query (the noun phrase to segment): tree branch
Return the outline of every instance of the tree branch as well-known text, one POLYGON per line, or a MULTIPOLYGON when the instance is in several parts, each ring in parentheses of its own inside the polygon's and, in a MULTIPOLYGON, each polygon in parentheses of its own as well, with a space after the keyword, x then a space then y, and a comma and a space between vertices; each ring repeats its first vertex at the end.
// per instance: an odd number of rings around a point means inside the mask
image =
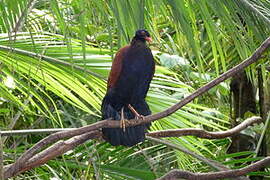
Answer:
POLYGON ((261 122, 262 118, 260 117, 252 117, 247 119, 240 124, 231 129, 227 130, 228 131, 212 132, 208 132, 204 130, 200 129, 191 128, 179 129, 167 130, 152 132, 151 132, 146 135, 153 137, 177 137, 185 135, 185 136, 189 135, 194 136, 201 138, 212 139, 220 139, 232 136, 238 133, 249 126, 253 125, 252 124, 261 122))
POLYGON ((233 178, 237 177, 242 176, 250 172, 252 172, 258 170, 263 167, 270 165, 270 157, 267 157, 255 163, 240 169, 224 171, 207 173, 193 173, 188 171, 174 170, 171 171, 165 175, 158 179, 159 180, 173 180, 177 179, 182 178, 190 180, 212 180, 228 178, 233 178))
MULTIPOLYGON (((102 133, 98 130, 102 127, 115 127, 114 122, 120 122, 119 121, 105 120, 94 124, 79 128, 69 130, 65 130, 57 129, 58 131, 61 130, 61 131, 50 135, 42 140, 36 144, 31 148, 22 154, 20 158, 14 163, 10 165, 5 166, 4 170, 5 174, 5 177, 11 177, 18 173, 29 169, 45 163, 51 159, 64 153, 66 148, 64 148, 63 142, 59 142, 46 149, 39 153, 38 152, 43 149, 50 144, 54 143, 62 139, 67 138, 76 138, 78 142, 81 142, 81 138, 84 139, 83 135, 91 133, 91 139, 96 138, 102 139, 102 133), (65 149, 58 151, 60 145, 65 149), (109 123, 113 122, 112 124, 109 123)), ((197 129, 184 129, 174 130, 173 134, 177 137, 185 135, 192 135, 205 138, 212 139, 214 138, 213 135, 217 134, 217 137, 222 138, 228 137, 236 134, 248 126, 258 121, 259 123, 260 117, 253 117, 246 120, 231 130, 226 131, 222 132, 215 132, 211 133, 203 130, 197 129)), ((198 157, 197 155, 186 150, 185 153, 189 154, 198 159, 204 162, 214 168, 218 170, 225 170, 226 167, 222 166, 215 165, 214 161, 208 160, 202 157, 198 157)), ((172 137, 171 131, 170 129, 167 134, 165 131, 159 131, 151 133, 152 132, 145 134, 148 136, 147 139, 154 141, 159 141, 155 138, 151 138, 150 136, 157 137, 165 137, 166 133, 168 137, 172 137)), ((68 147, 75 147, 77 142, 72 139, 72 143, 68 143, 68 147)), ((184 152, 184 150, 174 145, 170 145, 170 146, 178 149, 184 152)), ((14 131, 8 131, 9 133, 14 135, 14 131)), ((6 132, 2 132, 3 136, 8 134, 6 132)), ((38 131, 36 130, 31 132, 37 133, 38 131)), ((165 144, 166 141, 159 140, 165 144)), ((43 128, 43 130, 39 132, 46 132, 43 128)), ((46 133, 51 133, 52 131, 50 130, 46 133)), ((21 131, 18 132, 21 133, 21 131)))
MULTIPOLYGON (((107 127, 111 128, 120 127, 119 121, 109 120, 104 120, 96 123, 79 128, 69 130, 59 131, 62 129, 57 129, 59 132, 52 134, 47 137, 43 139, 28 150, 18 159, 16 163, 24 162, 28 160, 41 149, 48 145, 65 138, 70 138, 76 136, 102 128, 107 127)), ((223 138, 231 136, 239 132, 249 126, 255 123, 260 121, 262 119, 259 117, 253 117, 247 119, 243 122, 234 128, 227 131, 219 132, 209 132, 199 129, 193 129, 189 128, 185 129, 171 130, 152 132, 145 134, 153 137, 179 137, 185 135, 191 135, 203 138, 211 139, 218 138, 223 138)), ((35 130, 32 130, 33 133, 37 132, 40 133, 44 132, 49 133, 54 131, 48 129, 47 131, 43 130, 39 131, 35 130)), ((15 131, 4 131, 0 135, 15 134, 15 131)), ((18 134, 22 133, 19 129, 18 134)), ((25 131, 28 133, 30 131, 25 131)))
POLYGON ((22 164, 15 163, 11 165, 6 166, 4 169, 4 178, 7 178, 15 176, 15 175, 46 163, 47 162, 52 159, 72 149, 90 139, 97 138, 97 136, 101 136, 100 135, 99 131, 93 131, 88 133, 87 133, 77 136, 74 137, 65 141, 60 141, 43 151, 35 155, 28 160, 23 162, 22 164))
MULTIPOLYGON (((150 132, 146 133, 146 135, 153 137, 161 138, 162 137, 175 137, 186 136, 190 135, 191 136, 195 136, 200 138, 213 139, 220 139, 232 136, 238 133, 247 127, 252 125, 256 123, 260 123, 261 121, 261 117, 257 117, 256 116, 249 118, 244 121, 230 130, 217 132, 209 132, 201 129, 191 128, 177 129, 169 130, 165 130, 150 132)), ((71 134, 73 133, 71 132, 76 130, 78 133, 78 129, 79 129, 80 134, 75 133, 75 135, 79 135, 84 133, 87 129, 81 130, 84 128, 88 126, 90 132, 90 129, 92 125, 88 125, 81 128, 63 128, 45 129, 37 129, 19 130, 15 130, 1 131, 1 136, 25 135, 30 134, 50 134, 60 132, 62 132, 60 136, 59 133, 56 138, 51 141, 52 139, 45 144, 44 145, 52 143, 57 141, 58 140, 62 139, 62 137, 67 137, 71 136, 66 134, 71 134)), ((110 125, 107 127, 111 127, 110 125)))

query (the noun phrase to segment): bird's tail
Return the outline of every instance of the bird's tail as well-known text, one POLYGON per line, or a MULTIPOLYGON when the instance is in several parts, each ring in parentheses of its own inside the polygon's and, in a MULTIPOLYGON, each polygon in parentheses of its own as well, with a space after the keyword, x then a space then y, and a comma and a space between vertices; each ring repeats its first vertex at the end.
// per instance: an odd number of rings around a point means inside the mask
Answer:
MULTIPOLYGON (((104 139, 112 145, 115 146, 120 145, 129 146, 129 147, 134 145, 145 140, 145 134, 150 126, 150 122, 149 124, 144 124, 131 127, 126 127, 125 130, 122 128, 103 128, 102 130, 104 137, 104 139)), ((120 120, 121 118, 121 108, 117 109, 112 106, 106 99, 103 100, 102 107, 102 119, 106 119, 111 118, 115 120, 120 120)), ((144 100, 143 101, 134 105, 132 105, 136 110, 138 113, 145 116, 151 114, 151 112, 148 106, 144 100)), ((124 106, 124 118, 127 119, 134 119, 135 117, 133 113, 131 111, 127 106, 124 106)))

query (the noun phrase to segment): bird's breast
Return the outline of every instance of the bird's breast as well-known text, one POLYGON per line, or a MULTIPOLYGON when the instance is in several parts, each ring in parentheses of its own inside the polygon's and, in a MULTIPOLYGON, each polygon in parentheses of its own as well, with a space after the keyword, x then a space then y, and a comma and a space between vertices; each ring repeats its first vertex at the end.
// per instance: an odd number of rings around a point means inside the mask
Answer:
POLYGON ((142 72, 146 70, 144 69, 151 69, 152 65, 153 67, 154 60, 153 62, 153 57, 150 50, 145 48, 138 48, 132 49, 132 47, 129 53, 127 53, 127 54, 125 58, 124 57, 124 62, 123 62, 125 66, 129 66, 130 71, 133 72, 142 72))

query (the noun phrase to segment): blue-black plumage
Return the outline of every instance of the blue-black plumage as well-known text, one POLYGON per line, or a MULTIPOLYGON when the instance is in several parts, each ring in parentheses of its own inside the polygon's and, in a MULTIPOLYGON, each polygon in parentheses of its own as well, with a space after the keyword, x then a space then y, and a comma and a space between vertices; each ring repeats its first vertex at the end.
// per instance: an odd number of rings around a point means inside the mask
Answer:
MULTIPOLYGON (((130 104, 140 115, 145 116, 151 114, 151 112, 145 100, 146 95, 148 91, 150 83, 154 75, 155 67, 154 59, 150 49, 145 42, 151 40, 149 33, 145 30, 138 30, 129 45, 119 50, 115 56, 109 77, 107 92, 103 100, 101 109, 102 113, 102 119, 111 118, 115 120, 121 120, 121 111, 123 107, 123 115, 125 119, 134 119, 136 115, 133 113, 129 107, 130 104)), ((137 126, 124 128, 103 128, 102 131, 104 135, 104 139, 112 145, 116 146, 117 145, 132 146, 140 142, 144 141, 146 132, 150 125, 150 124, 137 125, 137 126)))

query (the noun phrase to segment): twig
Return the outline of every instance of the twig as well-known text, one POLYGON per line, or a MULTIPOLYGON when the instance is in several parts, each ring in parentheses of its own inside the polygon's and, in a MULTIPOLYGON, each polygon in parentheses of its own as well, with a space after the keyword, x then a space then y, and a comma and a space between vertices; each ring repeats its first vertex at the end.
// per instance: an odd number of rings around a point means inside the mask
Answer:
MULTIPOLYGON (((23 113, 22 114, 23 110, 23 107, 20 107, 20 111, 19 111, 15 114, 14 118, 12 118, 11 122, 8 126, 7 129, 13 129, 16 123, 20 117, 23 113)), ((26 99, 23 104, 26 105, 31 101, 28 99, 26 99)), ((3 145, 7 139, 5 136, 2 140, 3 145)), ((31 93, 30 97, 30 99, 32 95, 33 96, 31 93)))
POLYGON ((200 160, 216 170, 220 170, 219 171, 223 170, 227 170, 229 169, 218 162, 213 160, 210 160, 192 152, 185 148, 174 144, 166 140, 162 140, 160 139, 147 136, 146 138, 151 141, 155 142, 159 144, 162 144, 167 145, 167 146, 185 153, 186 154, 188 154, 195 158, 200 160))
POLYGON ((204 173, 193 173, 188 171, 174 170, 171 171, 160 178, 157 180, 173 180, 177 179, 182 178, 190 180, 214 180, 228 178, 232 178, 241 176, 245 175, 250 172, 252 172, 258 170, 263 167, 270 165, 270 157, 267 157, 255 163, 240 169, 225 171, 218 172, 204 173))
POLYGON ((158 172, 157 169, 154 164, 153 159, 152 161, 151 157, 148 156, 146 152, 140 145, 141 144, 138 144, 138 147, 140 150, 136 152, 139 153, 141 152, 150 168, 153 173, 153 174, 155 177, 156 178, 158 177, 157 172, 158 172))
POLYGON ((201 129, 189 128, 182 129, 166 130, 154 132, 151 132, 147 134, 148 136, 155 137, 177 137, 185 135, 185 136, 189 135, 194 136, 201 138, 212 139, 220 139, 232 136, 238 133, 242 130, 251 125, 255 123, 259 123, 261 121, 261 117, 252 117, 247 119, 240 124, 231 129, 227 130, 228 131, 212 132, 208 132, 204 130, 201 129))
MULTIPOLYGON (((163 144, 174 149, 176 149, 180 151, 186 153, 184 154, 188 154, 193 157, 203 162, 211 167, 216 170, 221 171, 226 171, 231 170, 222 164, 217 161, 208 159, 204 157, 194 153, 183 147, 179 146, 176 145, 166 140, 163 140, 151 137, 148 136, 147 139, 151 141, 153 141, 160 144, 163 144)), ((237 180, 249 180, 249 178, 243 177, 238 177, 233 179, 237 180)))

